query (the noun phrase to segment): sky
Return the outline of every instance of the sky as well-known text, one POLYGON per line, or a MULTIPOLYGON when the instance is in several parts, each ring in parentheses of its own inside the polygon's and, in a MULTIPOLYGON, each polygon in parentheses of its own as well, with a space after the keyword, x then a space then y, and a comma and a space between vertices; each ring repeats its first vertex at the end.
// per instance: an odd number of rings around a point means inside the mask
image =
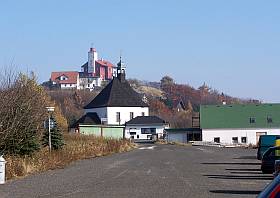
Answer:
POLYGON ((164 75, 169 75, 178 83, 188 84, 196 88, 205 83, 219 91, 235 97, 260 99, 264 102, 280 102, 279 80, 280 68, 280 0, 265 1, 261 0, 234 0, 230 1, 220 0, 97 0, 47 0, 43 1, 33 0, 8 0, 10 1, 0 0, 0 69, 12 67, 24 72, 34 71, 37 75, 39 82, 47 81, 52 71, 79 71, 81 65, 87 61, 87 53, 92 44, 98 50, 98 56, 117 64, 121 52, 126 65, 128 78, 136 78, 140 80, 159 81, 164 75))

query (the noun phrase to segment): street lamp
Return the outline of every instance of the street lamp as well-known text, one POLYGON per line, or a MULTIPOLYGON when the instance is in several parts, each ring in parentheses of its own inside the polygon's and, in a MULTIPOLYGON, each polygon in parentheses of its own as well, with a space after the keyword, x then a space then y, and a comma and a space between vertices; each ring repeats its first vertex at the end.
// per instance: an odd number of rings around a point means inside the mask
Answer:
POLYGON ((49 152, 51 152, 51 131, 50 129, 51 125, 50 127, 51 118, 50 120, 51 116, 51 112, 54 112, 54 108, 56 107, 46 107, 47 110, 49 115, 47 116, 49 116, 48 121, 49 119, 48 124, 49 138, 49 152))

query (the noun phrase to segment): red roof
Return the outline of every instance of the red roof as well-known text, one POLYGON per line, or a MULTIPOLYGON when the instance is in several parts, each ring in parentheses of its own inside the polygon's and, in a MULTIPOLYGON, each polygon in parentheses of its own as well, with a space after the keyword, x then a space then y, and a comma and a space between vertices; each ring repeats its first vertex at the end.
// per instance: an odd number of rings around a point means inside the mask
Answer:
POLYGON ((61 72, 52 72, 51 75, 51 81, 53 81, 59 84, 75 84, 77 83, 77 79, 79 74, 79 72, 75 71, 65 71, 61 72), (68 79, 66 80, 61 80, 58 78, 62 76, 64 76, 68 79))
POLYGON ((95 62, 103 66, 112 67, 114 66, 111 62, 104 60, 98 60, 95 62))

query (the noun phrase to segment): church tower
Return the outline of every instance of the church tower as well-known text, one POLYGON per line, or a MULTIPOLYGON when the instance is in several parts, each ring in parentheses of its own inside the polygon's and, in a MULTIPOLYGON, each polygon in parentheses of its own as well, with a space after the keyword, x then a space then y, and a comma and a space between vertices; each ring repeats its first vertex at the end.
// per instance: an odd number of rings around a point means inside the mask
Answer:
POLYGON ((122 61, 122 57, 120 57, 120 60, 118 64, 117 65, 117 77, 121 82, 125 82, 126 75, 125 72, 126 68, 124 62, 122 61))
POLYGON ((95 48, 91 47, 88 53, 88 63, 87 72, 90 73, 91 73, 95 74, 96 72, 96 61, 98 60, 98 56, 97 52, 95 48))

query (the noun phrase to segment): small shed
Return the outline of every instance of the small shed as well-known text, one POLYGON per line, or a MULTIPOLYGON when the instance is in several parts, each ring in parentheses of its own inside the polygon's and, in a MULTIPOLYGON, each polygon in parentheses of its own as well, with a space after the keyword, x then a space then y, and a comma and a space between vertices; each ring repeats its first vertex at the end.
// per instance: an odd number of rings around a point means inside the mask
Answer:
POLYGON ((100 119, 97 114, 97 113, 93 112, 95 113, 88 113, 82 116, 76 123, 72 125, 72 132, 75 132, 86 135, 92 135, 104 137, 109 138, 121 139, 124 138, 124 132, 125 126, 123 125, 104 125, 102 124, 100 119))
POLYGON ((191 141, 201 141, 202 139, 202 132, 200 128, 173 128, 169 129, 165 129, 166 142, 170 142, 187 143, 191 141))

